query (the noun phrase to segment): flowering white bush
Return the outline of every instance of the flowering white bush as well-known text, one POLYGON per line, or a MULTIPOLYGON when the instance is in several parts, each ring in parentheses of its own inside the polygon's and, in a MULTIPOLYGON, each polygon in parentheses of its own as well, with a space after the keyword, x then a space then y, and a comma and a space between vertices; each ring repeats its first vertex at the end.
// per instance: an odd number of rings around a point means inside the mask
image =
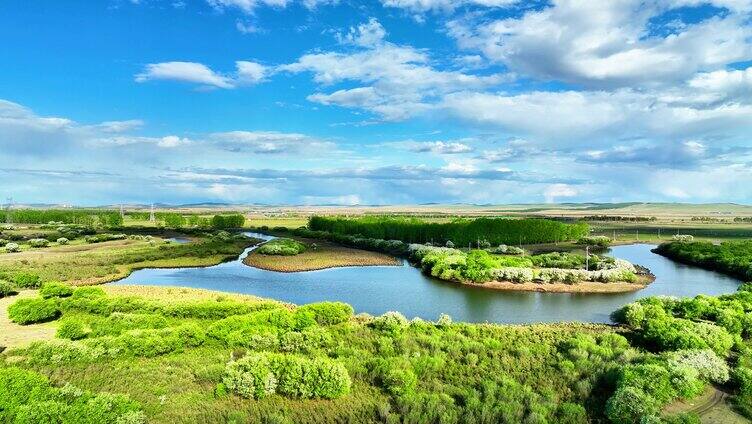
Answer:
POLYGON ((49 245, 49 241, 45 239, 41 238, 36 238, 34 239, 29 239, 28 244, 32 247, 46 247, 49 245))
POLYGON ((728 381, 729 377, 729 370, 726 362, 715 354, 712 350, 707 349, 705 350, 682 350, 670 353, 668 359, 668 364, 671 368, 684 366, 688 366, 696 370, 699 374, 700 378, 708 382, 721 383, 728 381))
POLYGON ((672 236, 672 240, 675 241, 684 243, 689 242, 693 242, 694 238, 692 235, 677 235, 679 234, 672 236))
POLYGON ((62 237, 57 239, 57 243, 61 245, 67 245, 69 243, 69 239, 65 238, 66 237, 62 237))
POLYGON ((15 252, 19 252, 20 250, 20 246, 16 243, 7 243, 5 247, 6 252, 10 253, 15 252))
POLYGON ((508 281, 516 283, 527 283, 532 282, 534 278, 534 274, 532 268, 510 267, 505 267, 492 270, 492 275, 495 280, 504 281, 508 281))
POLYGON ((445 245, 445 247, 449 248, 453 248, 455 247, 454 243, 450 240, 448 240, 445 245))

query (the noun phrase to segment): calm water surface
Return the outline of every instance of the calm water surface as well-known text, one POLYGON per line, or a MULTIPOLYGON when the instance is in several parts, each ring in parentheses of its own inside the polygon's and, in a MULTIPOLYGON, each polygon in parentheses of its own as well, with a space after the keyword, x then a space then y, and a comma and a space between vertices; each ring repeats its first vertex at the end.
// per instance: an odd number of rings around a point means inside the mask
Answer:
MULTIPOLYGON (((609 322, 609 314, 617 308, 638 298, 657 295, 692 296, 702 293, 712 295, 734 292, 740 281, 724 275, 676 263, 651 252, 653 245, 638 244, 612 247, 610 254, 649 268, 656 276, 656 281, 641 291, 623 294, 578 294, 523 292, 509 292, 462 286, 426 277, 417 269, 405 263, 401 266, 352 267, 294 273, 281 273, 253 268, 245 265, 239 260, 205 268, 145 269, 133 272, 130 276, 112 284, 140 284, 190 287, 249 294, 300 304, 329 300, 337 300, 351 304, 357 312, 365 312, 376 315, 389 311, 399 311, 406 316, 435 320, 442 313, 449 314, 455 321, 513 323, 526 323, 564 321, 609 322)), ((260 234, 247 233, 258 238, 269 238, 260 234)))

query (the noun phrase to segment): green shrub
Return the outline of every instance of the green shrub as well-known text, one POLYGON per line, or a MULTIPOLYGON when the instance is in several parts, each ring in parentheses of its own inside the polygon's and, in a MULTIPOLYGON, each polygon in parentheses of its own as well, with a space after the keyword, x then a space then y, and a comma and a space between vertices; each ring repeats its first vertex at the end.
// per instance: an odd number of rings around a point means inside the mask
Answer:
POLYGON ((103 423, 116 424, 145 424, 145 416, 138 410, 138 405, 122 395, 102 394, 94 394, 68 386, 59 389, 51 386, 47 378, 34 372, 12 367, 8 368, 0 368, 0 422, 24 424, 57 423, 95 424, 103 423))
POLYGON ((7 297, 18 294, 18 292, 15 287, 14 285, 9 282, 4 280, 0 280, 0 298, 7 297))
POLYGON ((56 242, 60 245, 65 245, 69 244, 69 239, 64 237, 61 237, 56 240, 56 242))
POLYGON ((32 298, 34 299, 20 299, 13 303, 8 309, 8 317, 14 322, 23 325, 48 321, 53 320, 59 317, 60 313, 55 301, 50 299, 32 298))
POLYGON ((311 312, 316 322, 321 325, 334 325, 348 321, 353 316, 354 312, 353 308, 348 304, 340 302, 321 302, 319 303, 309 304, 298 308, 299 311, 306 312, 311 312))
POLYGON ((244 397, 260 399, 274 393, 293 398, 322 398, 331 399, 339 397, 349 392, 351 383, 349 376, 344 366, 327 358, 319 358, 309 359, 291 355, 267 353, 253 353, 228 364, 223 382, 227 388, 244 397))
POLYGON ((58 297, 67 297, 73 295, 73 290, 69 285, 58 282, 45 282, 42 286, 39 293, 45 299, 49 298, 58 297))
POLYGON ((65 319, 61 321, 56 332, 56 337, 66 339, 74 340, 78 340, 83 338, 87 335, 85 326, 83 322, 79 319, 71 318, 73 319, 65 319))
POLYGON ((263 244, 256 249, 256 253, 267 255, 291 256, 306 252, 306 245, 295 240, 283 238, 277 238, 263 244))
POLYGON ((642 422, 642 418, 653 416, 657 414, 660 406, 656 400, 638 388, 627 386, 618 389, 609 399, 606 404, 606 416, 615 424, 636 424, 642 422))
POLYGON ((417 378, 414 372, 410 369, 398 368, 390 368, 382 378, 382 383, 389 393, 395 396, 402 396, 412 392, 417 385, 417 378))
POLYGON ((21 249, 19 244, 12 242, 5 244, 5 251, 8 253, 13 253, 20 252, 21 249))
POLYGON ((13 281, 17 287, 22 288, 32 288, 30 289, 38 288, 41 284, 41 278, 37 274, 26 272, 16 273, 13 281))
POLYGON ((585 408, 577 404, 568 402, 564 402, 559 405, 556 412, 556 423, 561 424, 587 424, 588 422, 587 414, 585 408))
POLYGON ((408 320, 401 313, 393 311, 389 311, 378 317, 374 318, 370 325, 377 330, 394 334, 398 333, 408 326, 408 320))
POLYGON ((49 246, 49 240, 41 238, 36 238, 28 240, 28 244, 32 247, 37 248, 45 247, 49 246))

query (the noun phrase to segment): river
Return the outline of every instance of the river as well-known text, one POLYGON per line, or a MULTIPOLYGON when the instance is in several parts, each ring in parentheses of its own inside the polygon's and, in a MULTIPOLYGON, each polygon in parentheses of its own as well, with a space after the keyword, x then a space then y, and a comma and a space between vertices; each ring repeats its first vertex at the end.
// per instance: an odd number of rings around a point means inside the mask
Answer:
MULTIPOLYGON (((734 292, 740 283, 736 279, 714 272, 677 263, 651 252, 654 245, 635 244, 612 247, 609 254, 649 268, 656 276, 656 281, 644 289, 636 292, 615 294, 584 294, 499 291, 463 286, 430 278, 405 262, 402 266, 347 267, 296 273, 282 273, 258 269, 244 265, 241 261, 252 248, 243 253, 238 260, 201 268, 147 269, 135 271, 128 277, 111 284, 136 284, 189 287, 248 294, 299 304, 323 301, 341 301, 351 304, 356 311, 378 315, 388 311, 399 311, 409 318, 416 317, 433 320, 443 313, 450 315, 455 321, 509 323, 524 323, 570 321, 591 322, 610 322, 609 314, 625 304, 642 297, 659 295, 692 296, 699 294, 717 295, 734 292)), ((249 232, 248 236, 268 238, 269 237, 249 232)))

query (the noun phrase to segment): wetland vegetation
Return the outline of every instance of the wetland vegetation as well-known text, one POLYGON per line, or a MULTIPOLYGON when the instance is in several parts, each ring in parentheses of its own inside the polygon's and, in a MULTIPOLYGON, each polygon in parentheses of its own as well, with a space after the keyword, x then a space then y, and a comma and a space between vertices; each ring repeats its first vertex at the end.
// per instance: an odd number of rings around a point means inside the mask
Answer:
MULTIPOLYGON (((407 318, 395 311, 376 316, 358 313, 341 301, 296 305, 256 297, 192 289, 133 286, 79 287, 75 285, 106 282, 142 267, 208 266, 236 256, 260 241, 218 230, 238 226, 240 219, 230 218, 213 230, 165 217, 171 228, 181 228, 190 239, 185 245, 168 241, 172 234, 159 230, 151 236, 137 228, 57 223, 2 230, 20 244, 20 253, 0 253, 0 328, 12 342, 0 355, 0 422, 126 423, 221 422, 308 423, 340 422, 433 423, 697 423, 701 417, 678 406, 716 389, 730 393, 737 411, 752 418, 752 288, 745 284, 734 294, 679 299, 660 297, 643 298, 613 311, 618 326, 582 323, 507 325, 454 322, 447 314, 434 321, 407 318)), ((374 238, 382 224, 394 218, 360 219, 356 227, 376 233, 351 233, 350 225, 335 217, 338 232, 303 228, 273 231, 290 237, 271 241, 245 258, 246 263, 261 260, 274 264, 318 254, 306 267, 344 258, 349 250, 359 257, 409 258, 428 274, 451 281, 482 285, 504 280, 514 284, 558 285, 635 283, 639 272, 629 263, 603 255, 584 256, 575 251, 537 254, 498 241, 510 237, 488 232, 469 249, 445 236, 458 228, 472 229, 472 220, 451 222, 439 228, 410 221, 397 232, 382 232, 391 238, 374 238)), ((678 259, 734 274, 748 264, 749 244, 713 244, 677 241, 669 245, 678 259)), ((553 240, 568 232, 570 243, 606 244, 601 238, 583 239, 579 225, 551 221, 558 225, 494 223, 490 225, 553 229, 553 240)), ((550 240, 552 236, 539 233, 530 239, 550 240)), ((727 417, 739 418, 729 408, 727 417)))

